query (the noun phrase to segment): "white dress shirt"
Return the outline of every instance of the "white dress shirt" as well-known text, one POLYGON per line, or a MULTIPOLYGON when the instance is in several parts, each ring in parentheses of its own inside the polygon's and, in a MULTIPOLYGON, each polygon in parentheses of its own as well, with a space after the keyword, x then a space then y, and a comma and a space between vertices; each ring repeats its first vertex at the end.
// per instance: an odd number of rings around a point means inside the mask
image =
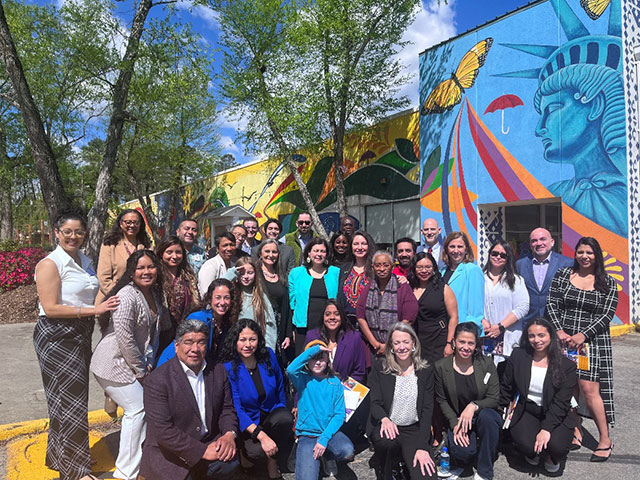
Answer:
POLYGON ((202 439, 208 432, 206 424, 206 398, 205 385, 203 375, 204 370, 206 367, 206 361, 204 361, 197 376, 187 365, 180 361, 180 363, 187 377, 197 403, 200 415, 202 425, 201 434, 202 439))

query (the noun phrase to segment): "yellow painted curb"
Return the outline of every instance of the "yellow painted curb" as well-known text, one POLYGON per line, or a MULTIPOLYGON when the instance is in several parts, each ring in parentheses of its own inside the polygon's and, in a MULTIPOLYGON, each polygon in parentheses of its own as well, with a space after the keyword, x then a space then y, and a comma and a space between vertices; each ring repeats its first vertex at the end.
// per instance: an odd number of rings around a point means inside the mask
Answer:
MULTIPOLYGON (((46 431, 49 426, 49 418, 37 420, 0 425, 0 442, 14 439, 23 435, 30 435, 40 433, 46 431)), ((111 422, 112 418, 102 410, 90 411, 88 415, 89 427, 105 423, 111 422)), ((118 412, 119 416, 123 415, 123 411, 119 407, 118 412)))
POLYGON ((636 329, 636 325, 634 324, 626 324, 622 325, 618 325, 610 327, 610 333, 611 337, 614 337, 624 335, 629 333, 633 333, 636 329))

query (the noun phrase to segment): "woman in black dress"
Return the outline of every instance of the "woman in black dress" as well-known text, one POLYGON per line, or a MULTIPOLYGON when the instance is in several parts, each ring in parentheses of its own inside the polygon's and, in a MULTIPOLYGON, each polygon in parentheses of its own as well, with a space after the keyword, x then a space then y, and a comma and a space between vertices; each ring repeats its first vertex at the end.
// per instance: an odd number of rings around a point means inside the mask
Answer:
POLYGON ((419 308, 415 326, 421 345, 422 357, 432 365, 438 360, 453 353, 452 346, 453 335, 458 322, 458 314, 456 298, 450 287, 443 282, 437 267, 437 263, 431 254, 422 251, 414 257, 408 277, 411 286, 418 303, 419 308))

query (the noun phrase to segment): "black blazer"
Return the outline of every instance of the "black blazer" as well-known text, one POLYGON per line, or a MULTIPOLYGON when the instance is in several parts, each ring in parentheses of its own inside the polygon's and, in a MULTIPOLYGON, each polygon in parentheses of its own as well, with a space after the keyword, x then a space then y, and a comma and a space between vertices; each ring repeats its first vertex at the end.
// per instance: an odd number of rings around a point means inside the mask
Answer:
POLYGON ((203 373, 205 386, 207 435, 201 439, 201 418, 196 400, 186 375, 177 357, 174 357, 153 371, 144 381, 144 400, 145 414, 148 424, 141 463, 140 476, 149 480, 177 480, 186 478, 190 471, 201 459, 209 443, 222 434, 231 431, 238 433, 238 421, 233 404, 231 390, 223 364, 208 364, 203 373))
MULTIPOLYGON (((551 432, 562 423, 570 429, 579 425, 576 415, 570 414, 570 404, 574 389, 577 384, 576 366, 574 362, 563 356, 561 367, 564 373, 564 379, 559 387, 555 387, 552 383, 551 375, 548 371, 543 384, 543 406, 544 418, 541 423, 541 428, 551 432)), ((510 426, 516 425, 522 416, 527 398, 531 376, 532 355, 522 348, 515 348, 507 361, 501 384, 500 406, 505 407, 515 398, 516 393, 520 393, 520 398, 513 415, 510 426)))
MULTIPOLYGON (((453 355, 441 359, 435 363, 435 389, 436 399, 443 413, 446 417, 452 430, 456 426, 460 413, 453 366, 453 355)), ((497 409, 499 402, 500 388, 497 371, 492 358, 487 356, 478 355, 473 358, 474 375, 479 398, 475 403, 481 408, 490 408, 497 409)))
MULTIPOLYGON (((368 377, 368 385, 370 389, 371 402, 369 422, 367 432, 370 439, 375 428, 379 428, 382 419, 389 416, 392 408, 396 379, 395 375, 382 373, 382 361, 374 364, 368 377)), ((418 380, 417 410, 419 419, 419 427, 421 434, 418 440, 417 448, 430 451, 429 441, 433 406, 433 389, 434 383, 432 367, 426 367, 416 372, 418 380)))

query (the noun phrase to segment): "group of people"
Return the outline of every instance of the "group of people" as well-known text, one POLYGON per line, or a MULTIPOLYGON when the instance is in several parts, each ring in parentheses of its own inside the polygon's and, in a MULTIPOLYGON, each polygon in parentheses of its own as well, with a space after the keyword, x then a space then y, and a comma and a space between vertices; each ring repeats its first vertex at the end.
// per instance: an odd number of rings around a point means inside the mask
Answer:
POLYGON ((105 392, 105 408, 120 405, 124 411, 114 478, 179 479, 222 478, 241 468, 264 464, 270 480, 293 468, 299 480, 316 480, 320 470, 335 476, 338 462, 351 460, 359 446, 371 444, 375 453, 370 463, 379 478, 436 478, 435 448, 446 444, 452 461, 451 480, 475 464, 477 479, 491 479, 502 428, 508 427, 510 439, 529 462, 556 473, 569 450, 581 448, 582 426, 574 407, 582 400, 596 423, 600 441, 590 461, 605 462, 614 448, 608 429, 614 423, 612 354, 608 327, 617 307, 617 284, 604 270, 602 250, 596 240, 586 236, 577 243, 573 260, 553 252, 554 240, 548 231, 539 227, 530 234, 531 257, 516 259, 512 245, 500 239, 489 248, 487 264, 477 266, 469 238, 462 232, 450 232, 441 244, 441 231, 434 218, 423 221, 421 246, 409 237, 396 240, 393 253, 376 247, 374 239, 347 216, 329 242, 314 233, 310 214, 299 213, 295 231, 281 237, 282 223, 270 218, 260 227, 253 217, 215 237, 215 247, 208 252, 197 244, 197 222, 187 219, 152 251, 143 216, 136 210, 122 211, 102 244, 96 272, 81 250, 87 234, 87 220, 77 212, 64 212, 54 224, 58 247, 35 267, 41 313, 33 335, 51 418, 46 463, 65 480, 92 480, 87 415, 89 371, 105 392), (371 390, 346 422, 345 384, 360 382, 371 390), (588 351, 588 369, 580 369, 562 353, 582 349, 588 351), (103 335, 92 353, 91 338, 96 317, 103 335))

